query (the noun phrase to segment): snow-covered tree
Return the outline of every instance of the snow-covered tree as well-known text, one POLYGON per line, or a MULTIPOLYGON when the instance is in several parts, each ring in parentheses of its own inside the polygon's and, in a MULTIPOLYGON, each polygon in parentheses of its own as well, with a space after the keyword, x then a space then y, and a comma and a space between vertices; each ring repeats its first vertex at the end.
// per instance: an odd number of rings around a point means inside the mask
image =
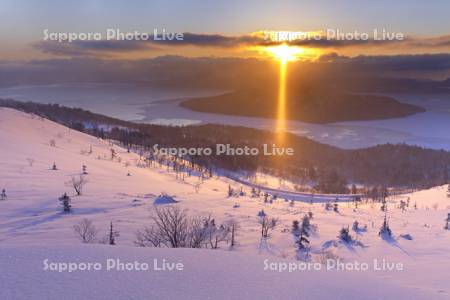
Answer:
POLYGON ((59 198, 59 200, 63 206, 63 208, 64 212, 68 213, 71 212, 71 200, 69 196, 65 193, 59 198))
POLYGON ((392 236, 392 232, 389 226, 388 220, 387 219, 387 215, 385 214, 384 220, 379 232, 379 236, 386 237, 390 237, 392 236))
POLYGON ((215 221, 214 219, 210 219, 205 221, 204 228, 207 234, 209 243, 211 249, 215 249, 219 248, 219 244, 224 241, 227 241, 230 231, 230 229, 224 225, 216 226, 215 221))
POLYGON ((0 195, 0 200, 6 200, 6 198, 7 200, 6 189, 2 189, 2 191, 0 195))
POLYGON ((355 232, 359 233, 368 231, 367 230, 367 225, 360 226, 362 225, 357 221, 356 220, 353 224, 352 228, 355 232))
POLYGON ((344 242, 349 243, 353 242, 353 239, 350 233, 348 226, 347 227, 343 227, 340 231, 339 236, 340 240, 344 242))
POLYGON ((300 224, 297 220, 293 221, 292 227, 292 231, 291 231, 294 236, 295 243, 298 251, 297 254, 298 259, 304 260, 308 260, 310 256, 309 253, 309 246, 310 242, 308 238, 309 236, 310 225, 309 220, 309 216, 307 215, 306 214, 302 220, 301 226, 298 225, 300 224))
POLYGON ((302 231, 307 232, 309 232, 311 230, 311 226, 310 219, 309 215, 304 215, 304 217, 302 219, 302 223, 301 225, 302 231))
POLYGON ((259 223, 261 226, 261 236, 262 238, 266 238, 270 237, 270 232, 278 225, 278 221, 280 221, 276 218, 271 218, 264 213, 263 215, 259 216, 259 223))

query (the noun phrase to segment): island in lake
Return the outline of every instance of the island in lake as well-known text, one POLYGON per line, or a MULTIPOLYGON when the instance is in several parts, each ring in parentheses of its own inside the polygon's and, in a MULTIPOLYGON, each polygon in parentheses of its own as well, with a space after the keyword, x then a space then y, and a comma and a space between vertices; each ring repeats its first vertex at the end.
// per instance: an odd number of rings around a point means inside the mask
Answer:
MULTIPOLYGON (((312 123, 329 123, 346 121, 374 120, 404 117, 426 111, 421 107, 400 102, 391 97, 378 95, 356 94, 333 90, 317 90, 311 91, 303 90, 287 96, 286 107, 287 119, 312 123)), ((189 99, 179 103, 183 107, 195 111, 240 116, 271 118, 277 118, 277 100, 278 96, 276 90, 258 89, 244 89, 216 96, 189 99)))

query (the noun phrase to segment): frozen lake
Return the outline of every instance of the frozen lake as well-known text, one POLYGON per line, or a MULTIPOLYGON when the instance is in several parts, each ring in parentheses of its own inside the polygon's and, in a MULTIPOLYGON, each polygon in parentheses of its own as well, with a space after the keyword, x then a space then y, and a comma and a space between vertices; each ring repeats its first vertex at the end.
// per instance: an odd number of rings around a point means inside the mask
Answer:
MULTIPOLYGON (((244 126, 270 130, 275 126, 274 121, 262 118, 238 117, 215 114, 193 112, 178 106, 179 102, 186 98, 216 94, 220 95, 221 91, 209 91, 165 89, 158 89, 127 84, 56 84, 41 86, 24 86, 0 89, 0 97, 39 102, 44 103, 59 103, 63 105, 79 107, 103 114, 123 119, 150 123, 179 125, 209 123, 215 123, 244 126)), ((375 121, 357 121, 328 124, 312 124, 296 121, 288 121, 287 126, 289 131, 299 135, 305 136, 320 142, 337 146, 343 148, 361 148, 386 143, 404 143, 437 149, 443 149, 450 150, 450 93, 443 95, 409 95, 401 94, 391 95, 400 101, 415 104, 426 108, 427 112, 403 118, 375 121)))

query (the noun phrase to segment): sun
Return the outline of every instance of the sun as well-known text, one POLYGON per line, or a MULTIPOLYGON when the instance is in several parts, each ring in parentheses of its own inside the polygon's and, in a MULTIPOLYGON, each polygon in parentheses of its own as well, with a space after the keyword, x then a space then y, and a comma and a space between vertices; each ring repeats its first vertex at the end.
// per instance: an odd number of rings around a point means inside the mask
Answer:
POLYGON ((279 60, 283 63, 290 61, 294 61, 296 60, 305 52, 303 48, 299 47, 291 46, 289 46, 285 44, 281 44, 281 45, 270 47, 266 47, 266 51, 268 52, 274 57, 279 60))

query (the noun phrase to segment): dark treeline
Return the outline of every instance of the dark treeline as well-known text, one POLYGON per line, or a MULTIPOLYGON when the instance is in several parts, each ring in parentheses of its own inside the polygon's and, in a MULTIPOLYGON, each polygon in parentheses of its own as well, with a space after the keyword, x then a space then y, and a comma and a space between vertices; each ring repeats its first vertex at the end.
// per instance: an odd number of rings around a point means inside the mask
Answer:
POLYGON ((438 185, 448 182, 450 162, 450 152, 442 150, 435 150, 401 144, 386 144, 358 150, 346 150, 316 142, 304 137, 286 134, 284 147, 292 147, 296 155, 277 157, 263 155, 262 144, 276 144, 276 138, 272 132, 244 127, 209 124, 182 127, 166 126, 129 122, 97 114, 77 108, 69 108, 54 104, 42 104, 0 99, 0 106, 13 108, 38 115, 78 130, 94 135, 100 138, 116 140, 127 146, 139 146, 150 151, 156 143, 160 147, 213 148, 213 155, 188 157, 186 159, 209 170, 222 169, 233 171, 245 171, 250 174, 260 171, 278 176, 302 184, 313 184, 319 192, 340 193, 347 192, 345 185, 352 182, 375 186, 422 188, 438 185), (260 149, 260 156, 214 155, 216 144, 228 144, 232 147, 254 147, 260 149))

